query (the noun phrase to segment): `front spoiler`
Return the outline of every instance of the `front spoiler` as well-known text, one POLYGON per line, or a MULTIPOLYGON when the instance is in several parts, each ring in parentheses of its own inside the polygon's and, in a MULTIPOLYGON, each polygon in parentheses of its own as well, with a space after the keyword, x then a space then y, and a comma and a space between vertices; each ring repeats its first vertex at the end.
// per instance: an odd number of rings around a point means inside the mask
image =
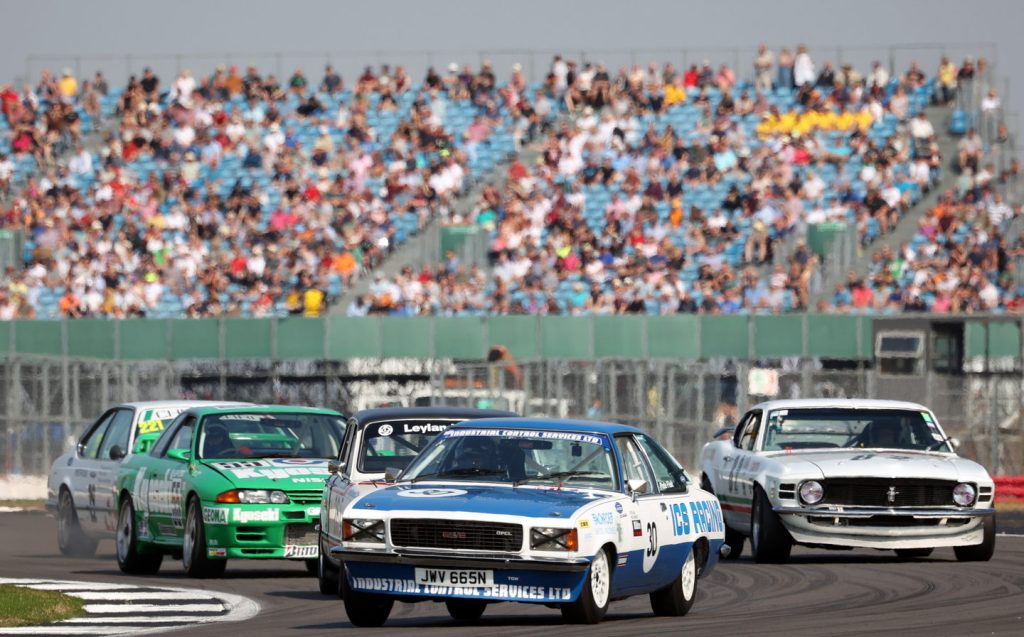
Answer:
POLYGON ((976 545, 982 543, 984 538, 982 519, 995 514, 995 509, 976 509, 964 510, 930 509, 905 510, 882 508, 866 508, 838 511, 823 509, 774 507, 783 524, 797 543, 856 548, 897 549, 931 548, 976 545), (906 525, 886 525, 884 520, 872 525, 848 525, 843 523, 851 520, 871 518, 879 516, 933 520, 938 524, 906 525), (945 520, 958 520, 964 523, 950 526, 945 524, 945 520), (835 520, 832 525, 824 521, 835 520))
POLYGON ((864 507, 850 508, 846 507, 828 508, 800 507, 802 508, 775 506, 772 510, 779 515, 789 514, 847 518, 866 518, 879 515, 921 518, 974 518, 995 515, 996 508, 972 509, 958 509, 954 510, 937 508, 923 509, 905 509, 878 507, 864 507))
POLYGON ((590 560, 586 558, 558 559, 527 559, 497 556, 473 556, 467 557, 462 554, 448 554, 425 551, 397 551, 387 552, 351 549, 342 547, 332 547, 330 551, 331 556, 342 561, 364 562, 433 568, 452 568, 541 571, 562 572, 584 572, 590 565, 590 560))

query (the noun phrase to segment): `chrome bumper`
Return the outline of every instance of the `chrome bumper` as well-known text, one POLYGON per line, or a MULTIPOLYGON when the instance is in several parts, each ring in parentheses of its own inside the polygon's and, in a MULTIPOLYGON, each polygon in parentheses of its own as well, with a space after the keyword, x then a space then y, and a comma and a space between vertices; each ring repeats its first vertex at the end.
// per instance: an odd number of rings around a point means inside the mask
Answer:
POLYGON ((772 511, 779 514, 789 514, 847 518, 866 518, 878 515, 923 518, 969 518, 990 516, 996 513, 996 508, 972 509, 952 509, 930 508, 923 509, 905 508, 861 507, 832 507, 826 508, 804 507, 791 507, 775 506, 772 511))

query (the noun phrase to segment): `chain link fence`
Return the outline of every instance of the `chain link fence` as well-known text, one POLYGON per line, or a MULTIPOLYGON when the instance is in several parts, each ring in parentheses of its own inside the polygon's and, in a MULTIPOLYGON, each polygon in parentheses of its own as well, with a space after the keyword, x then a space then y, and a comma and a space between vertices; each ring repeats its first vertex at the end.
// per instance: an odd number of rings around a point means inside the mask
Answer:
MULTIPOLYGON (((523 415, 599 419, 638 426, 653 433, 690 469, 697 469, 701 447, 723 427, 729 427, 756 402, 778 398, 883 396, 886 377, 866 362, 838 370, 824 360, 797 357, 773 361, 718 359, 703 361, 621 359, 471 362, 400 359, 332 361, 226 361, 128 362, 49 357, 10 357, 0 368, 0 475, 46 476, 53 460, 73 443, 84 426, 110 406, 123 402, 172 398, 227 399, 266 403, 325 405, 348 413, 369 407, 441 404, 511 409, 523 415)), ((947 433, 961 440, 960 454, 980 461, 994 473, 1024 474, 1024 425, 1022 421, 1022 379, 1019 373, 944 375, 929 373, 925 395, 911 397, 934 408, 947 433)))

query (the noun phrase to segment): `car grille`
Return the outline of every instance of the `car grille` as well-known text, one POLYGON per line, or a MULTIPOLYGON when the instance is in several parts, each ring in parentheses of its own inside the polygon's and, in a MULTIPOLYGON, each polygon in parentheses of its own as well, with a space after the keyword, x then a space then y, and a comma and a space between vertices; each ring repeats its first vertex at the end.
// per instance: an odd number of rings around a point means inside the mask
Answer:
POLYGON ((295 504, 301 504, 305 505, 314 504, 320 504, 322 499, 323 489, 317 489, 315 490, 294 490, 286 492, 291 502, 295 504))
POLYGON ((392 545, 405 547, 481 550, 503 552, 516 552, 521 549, 523 535, 522 526, 517 524, 455 520, 423 519, 392 519, 390 529, 392 545))
POLYGON ((313 545, 318 543, 318 537, 313 524, 289 524, 285 526, 284 544, 289 545, 313 545))
POLYGON ((824 491, 823 503, 837 505, 895 507, 913 507, 946 506, 954 505, 952 494, 955 482, 949 481, 918 479, 853 478, 849 479, 830 479, 823 481, 824 491))

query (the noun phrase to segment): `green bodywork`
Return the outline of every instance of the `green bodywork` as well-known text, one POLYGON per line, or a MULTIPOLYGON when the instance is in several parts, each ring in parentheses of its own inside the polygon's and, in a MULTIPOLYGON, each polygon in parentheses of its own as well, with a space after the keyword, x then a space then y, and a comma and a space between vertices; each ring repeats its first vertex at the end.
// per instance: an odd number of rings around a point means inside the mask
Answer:
MULTIPOLYGON (((119 503, 130 497, 135 511, 136 538, 139 553, 181 553, 188 505, 194 500, 201 506, 206 538, 206 554, 213 559, 242 558, 315 559, 318 549, 315 525, 319 519, 324 482, 328 476, 327 458, 285 457, 259 458, 260 454, 291 455, 299 441, 272 429, 267 431, 229 432, 231 445, 253 456, 203 458, 198 455, 199 436, 193 434, 187 447, 158 449, 161 432, 143 435, 136 440, 135 453, 120 466, 117 484, 119 503), (217 503, 216 496, 235 489, 284 491, 289 501, 284 504, 217 503)), ((322 415, 338 419, 338 441, 343 435, 344 416, 333 410, 284 406, 226 407, 195 408, 185 413, 197 417, 194 433, 199 431, 206 417, 234 414, 322 415)))

